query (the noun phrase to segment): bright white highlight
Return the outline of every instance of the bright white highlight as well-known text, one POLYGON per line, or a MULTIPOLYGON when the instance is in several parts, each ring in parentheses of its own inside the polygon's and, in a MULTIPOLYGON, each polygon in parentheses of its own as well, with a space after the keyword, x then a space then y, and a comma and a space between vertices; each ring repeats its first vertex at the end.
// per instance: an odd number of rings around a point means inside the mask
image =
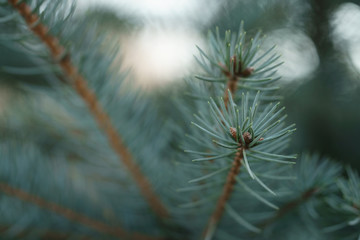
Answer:
POLYGON ((359 29, 360 23, 360 8, 358 5, 351 3, 344 3, 337 9, 333 15, 332 19, 331 24, 333 28, 333 32, 332 32, 335 45, 340 49, 349 55, 350 59, 357 70, 360 71, 360 33, 359 29))
POLYGON ((116 12, 129 14, 138 18, 143 25, 143 29, 132 33, 128 36, 120 35, 120 42, 123 60, 120 71, 130 68, 132 74, 137 82, 146 87, 156 87, 181 78, 190 73, 194 64, 194 59, 193 55, 197 53, 195 45, 202 45, 202 39, 196 29, 197 24, 208 22, 213 16, 220 4, 215 0, 111 0, 78 0, 78 6, 81 12, 98 6, 112 9, 116 12))
POLYGON ((277 45, 276 51, 282 55, 280 59, 284 64, 280 66, 278 72, 284 81, 290 81, 304 79, 308 76, 315 71, 319 64, 319 58, 314 44, 310 38, 307 35, 300 31, 284 30, 278 30, 271 33, 266 42, 269 48, 273 44, 277 45))
POLYGON ((130 67, 136 80, 146 87, 154 87, 167 82, 181 79, 187 73, 191 70, 191 66, 193 62, 193 55, 195 52, 195 43, 200 42, 200 38, 196 33, 183 30, 172 30, 147 28, 124 40, 123 44, 125 47, 123 55, 124 55, 124 65, 126 68, 130 67))

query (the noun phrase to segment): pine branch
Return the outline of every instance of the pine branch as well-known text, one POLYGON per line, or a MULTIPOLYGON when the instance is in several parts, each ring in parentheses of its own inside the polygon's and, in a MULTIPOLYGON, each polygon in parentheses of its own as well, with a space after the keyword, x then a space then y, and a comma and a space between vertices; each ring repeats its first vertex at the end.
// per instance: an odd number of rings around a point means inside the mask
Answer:
MULTIPOLYGON (((292 125, 285 128, 282 122, 285 117, 280 117, 281 112, 285 109, 276 110, 278 105, 272 106, 271 104, 264 108, 261 113, 256 114, 259 105, 260 93, 257 93, 252 104, 249 104, 249 94, 242 94, 242 100, 239 105, 235 104, 230 88, 225 90, 228 92, 228 107, 225 107, 225 101, 221 98, 218 105, 212 98, 209 103, 210 109, 209 116, 200 115, 195 117, 199 123, 192 123, 204 133, 212 137, 212 145, 205 145, 203 140, 199 143, 199 147, 207 147, 204 153, 206 157, 197 158, 192 161, 200 162, 218 160, 224 164, 218 163, 219 170, 196 179, 204 179, 217 175, 219 180, 224 177, 222 169, 228 164, 227 161, 231 156, 235 155, 232 162, 232 167, 226 178, 226 182, 222 189, 222 193, 218 199, 215 209, 213 211, 203 234, 203 238, 206 240, 212 239, 223 214, 225 210, 231 218, 244 227, 253 232, 260 232, 260 230, 242 218, 228 202, 233 192, 236 182, 242 182, 238 177, 242 164, 251 179, 256 181, 259 185, 273 195, 277 195, 266 184, 259 179, 257 170, 254 171, 254 162, 263 161, 275 164, 294 164, 294 162, 285 160, 297 158, 296 156, 280 155, 277 150, 282 142, 278 140, 284 140, 295 130, 292 125)), ((263 198, 257 193, 253 191, 250 194, 271 208, 277 209, 277 207, 263 198)), ((249 188, 243 182, 239 188, 246 188, 249 193, 249 188)), ((193 152, 194 154, 203 155, 203 152, 193 152)), ((204 138, 203 134, 198 136, 204 138)))
MULTIPOLYGON (((240 171, 240 167, 241 167, 244 156, 244 152, 249 146, 252 140, 249 132, 241 133, 239 134, 243 135, 240 138, 237 132, 237 128, 230 127, 229 131, 233 139, 238 141, 238 147, 233 161, 232 166, 227 176, 227 180, 223 188, 223 191, 217 202, 215 210, 210 218, 206 228, 203 235, 205 240, 211 239, 222 216, 224 212, 225 206, 233 190, 233 188, 236 183, 236 178, 240 171)), ((231 94, 232 95, 236 92, 237 82, 238 76, 234 75, 230 75, 232 73, 223 71, 229 78, 226 89, 225 90, 224 103, 226 111, 229 111, 228 107, 229 99, 231 102, 231 108, 234 108, 234 105, 231 94)), ((234 67, 233 71, 237 70, 236 69, 236 56, 234 56, 231 61, 234 61, 234 67)), ((225 109, 218 108, 221 113, 223 119, 225 116, 223 110, 225 109)), ((226 128, 227 127, 224 121, 221 122, 222 127, 226 128)), ((252 70, 245 69, 245 71, 250 74, 252 70)), ((239 71, 239 77, 241 74, 241 65, 239 71)))
MULTIPOLYGON (((236 177, 240 171, 242 163, 251 177, 270 193, 275 194, 256 175, 251 169, 249 162, 254 159, 286 164, 293 163, 282 160, 286 158, 293 158, 293 156, 287 156, 270 153, 273 145, 281 144, 278 140, 294 131, 291 126, 281 130, 281 122, 285 117, 280 118, 277 122, 273 120, 284 110, 275 111, 277 105, 264 111, 256 122, 256 114, 259 104, 260 92, 256 94, 252 107, 248 108, 249 95, 242 95, 242 108, 240 112, 235 102, 238 88, 253 90, 274 90, 278 88, 268 85, 279 79, 273 77, 274 73, 273 69, 277 67, 276 61, 280 58, 275 53, 268 58, 274 47, 269 49, 264 53, 258 56, 258 51, 262 42, 261 35, 259 31, 246 47, 245 38, 246 34, 241 23, 238 35, 226 30, 224 40, 220 38, 218 27, 215 33, 209 32, 209 42, 211 53, 207 54, 199 48, 200 58, 196 60, 210 77, 197 76, 198 79, 212 83, 214 87, 218 83, 225 84, 224 98, 220 100, 219 107, 212 99, 210 105, 211 117, 196 117, 203 125, 193 124, 214 138, 213 142, 218 146, 229 149, 237 149, 233 162, 233 166, 227 176, 227 180, 222 190, 222 194, 218 200, 215 210, 211 216, 204 233, 205 239, 211 239, 224 210, 236 182, 236 177), (205 120, 207 118, 215 119, 215 124, 205 120), (253 147, 261 148, 260 152, 253 151, 253 147)), ((233 152, 220 153, 214 148, 215 152, 208 157, 193 160, 199 161, 220 159, 229 157, 233 152)), ((259 230, 255 227, 242 221, 242 225, 246 225, 254 231, 259 230)), ((252 194, 259 199, 259 194, 252 194)), ((277 207, 271 204, 272 207, 277 207)))
POLYGON ((271 91, 279 89, 271 84, 280 79, 279 77, 274 77, 276 73, 276 68, 283 63, 278 61, 280 56, 273 52, 274 46, 260 54, 259 51, 264 39, 260 31, 251 39, 249 43, 246 42, 246 31, 244 31, 243 22, 242 22, 238 33, 233 33, 229 30, 225 32, 224 39, 221 39, 218 27, 214 33, 209 32, 209 40, 210 54, 206 53, 198 47, 200 55, 196 60, 200 66, 209 76, 195 76, 199 79, 206 82, 210 82, 215 84, 220 83, 225 85, 225 90, 224 94, 225 106, 227 107, 229 97, 227 89, 234 95, 239 90, 250 90, 271 91))
POLYGON ((229 172, 227 178, 227 180, 223 188, 223 192, 218 201, 215 209, 210 219, 204 232, 204 239, 211 239, 211 238, 215 231, 217 225, 223 214, 227 200, 228 200, 233 190, 233 186, 235 185, 236 181, 236 177, 239 173, 242 162, 243 156, 243 148, 239 147, 237 150, 233 163, 232 162, 232 167, 229 172))
POLYGON ((281 207, 277 212, 275 216, 263 222, 258 225, 259 228, 263 229, 275 222, 282 217, 298 207, 309 199, 315 194, 317 193, 319 189, 315 188, 311 188, 303 193, 300 197, 289 202, 281 207))
MULTIPOLYGON (((276 164, 294 164, 294 162, 286 160, 296 158, 296 156, 286 155, 280 155, 278 151, 283 141, 295 130, 293 125, 284 128, 283 121, 286 116, 281 117, 281 114, 284 109, 277 110, 278 104, 274 106, 269 105, 258 112, 259 105, 260 93, 256 94, 252 103, 249 103, 249 94, 242 94, 242 99, 240 103, 235 104, 230 88, 225 90, 228 92, 228 106, 225 108, 225 100, 221 98, 218 104, 211 98, 209 104, 210 108, 209 115, 204 115, 199 113, 199 116, 195 115, 198 123, 192 123, 213 140, 211 145, 204 144, 204 140, 198 143, 198 147, 205 147, 204 152, 192 152, 198 155, 206 155, 192 160, 195 162, 208 162, 212 165, 212 161, 219 161, 218 165, 218 170, 197 179, 207 179, 214 176, 218 176, 217 181, 225 178, 222 171, 228 163, 228 159, 233 156, 231 171, 226 175, 226 181, 221 191, 221 194, 211 215, 203 234, 204 239, 209 240, 213 238, 218 225, 225 211, 234 220, 248 230, 258 233, 260 229, 245 220, 237 212, 239 208, 232 208, 230 202, 230 196, 237 191, 234 187, 237 182, 241 183, 239 187, 243 189, 262 203, 274 209, 279 208, 262 197, 255 191, 251 190, 239 177, 240 167, 244 166, 245 171, 251 179, 256 181, 259 185, 272 195, 276 195, 257 175, 260 173, 258 167, 262 164, 256 165, 260 161, 269 162, 269 169, 276 164)), ((203 133, 200 136, 204 139, 203 133)))
POLYGON ((257 226, 264 231, 276 236, 278 231, 288 224, 288 227, 296 227, 301 226, 310 229, 320 235, 315 239, 323 239, 319 237, 325 234, 325 227, 319 232, 316 231, 322 226, 326 226, 325 222, 329 219, 334 219, 334 215, 325 216, 325 213, 329 214, 329 209, 325 201, 330 197, 331 201, 337 199, 338 191, 336 184, 336 180, 341 173, 341 166, 325 158, 319 159, 321 158, 317 155, 302 154, 300 159, 293 169, 294 175, 297 179, 290 185, 286 187, 298 196, 293 198, 291 195, 282 200, 284 203, 277 212, 266 219, 259 220, 257 226), (299 217, 300 215, 302 220, 294 224, 291 223, 291 219, 299 217), (285 218, 283 217, 291 214, 291 217, 285 218), (308 170, 312 168, 312 172, 308 170))
MULTIPOLYGON (((243 159, 243 154, 244 146, 243 148, 240 143, 238 148, 233 161, 232 166, 227 176, 226 182, 223 188, 223 191, 217 202, 215 210, 210 218, 206 228, 203 235, 205 240, 211 239, 222 216, 223 215, 227 200, 229 199, 236 181, 236 176, 239 174, 243 159)), ((227 71, 224 66, 224 73, 229 79, 227 83, 227 87, 224 92, 224 103, 226 110, 228 110, 229 96, 235 94, 237 86, 237 82, 238 78, 236 75, 231 75, 231 73, 227 71)), ((237 132, 235 128, 229 128, 230 133, 234 139, 237 139, 237 132)), ((231 60, 233 63, 233 71, 236 71, 236 55, 231 60)), ((241 66, 239 72, 241 75, 241 66)), ((222 124, 226 127, 223 121, 222 124)), ((218 110, 222 111, 221 109, 218 110)))
POLYGON ((323 217, 326 222, 324 231, 330 235, 339 238, 347 240, 356 239, 360 239, 360 233, 359 229, 360 223, 360 179, 359 174, 348 166, 346 169, 346 173, 347 177, 342 177, 338 179, 337 183, 340 193, 334 196, 326 196, 326 202, 331 210, 326 212, 323 217))
POLYGON ((97 231, 104 234, 109 235, 123 239, 149 240, 162 239, 160 238, 155 238, 147 236, 142 234, 136 233, 130 233, 118 227, 115 228, 107 225, 102 222, 90 218, 82 214, 76 212, 72 210, 41 198, 38 196, 32 195, 20 189, 15 188, 5 183, 0 182, 0 190, 6 194, 17 198, 25 202, 31 203, 39 207, 56 213, 62 216, 71 221, 73 221, 81 224, 97 231))
POLYGON ((64 47, 60 45, 58 39, 48 34, 48 28, 43 24, 38 16, 32 12, 29 6, 24 2, 16 0, 7 0, 20 14, 24 19, 31 31, 40 38, 43 43, 47 46, 51 53, 52 58, 58 63, 69 82, 74 89, 85 102, 88 106, 90 111, 93 115, 99 126, 105 133, 112 148, 117 154, 136 182, 141 192, 148 202, 154 212, 163 219, 169 217, 169 212, 153 190, 147 178, 143 174, 130 153, 124 144, 122 139, 115 129, 110 119, 103 109, 93 92, 88 86, 84 78, 78 73, 77 69, 72 63, 69 52, 68 54, 64 47))

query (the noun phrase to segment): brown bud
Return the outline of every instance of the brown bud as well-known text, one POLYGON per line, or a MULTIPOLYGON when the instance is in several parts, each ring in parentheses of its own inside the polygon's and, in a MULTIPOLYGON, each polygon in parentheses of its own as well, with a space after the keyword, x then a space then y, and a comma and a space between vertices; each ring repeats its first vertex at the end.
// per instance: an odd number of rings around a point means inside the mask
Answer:
POLYGON ((234 127, 230 127, 230 133, 235 140, 236 140, 237 132, 237 131, 234 127))
POLYGON ((245 132, 243 135, 243 137, 245 141, 246 144, 250 144, 252 141, 251 134, 249 132, 245 132))

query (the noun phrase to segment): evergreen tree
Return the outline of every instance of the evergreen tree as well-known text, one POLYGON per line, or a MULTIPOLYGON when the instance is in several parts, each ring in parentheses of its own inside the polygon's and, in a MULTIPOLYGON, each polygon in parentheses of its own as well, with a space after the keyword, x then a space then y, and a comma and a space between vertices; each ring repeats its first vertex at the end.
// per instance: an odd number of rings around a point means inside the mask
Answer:
POLYGON ((0 43, 1 79, 3 84, 16 82, 11 104, 2 115, 0 131, 0 239, 311 239, 360 239, 360 179, 357 172, 318 155, 305 153, 298 157, 288 151, 290 136, 295 130, 295 125, 286 122, 285 108, 280 106, 276 70, 282 62, 274 47, 267 49, 262 47, 263 37, 260 31, 249 37, 241 23, 238 33, 227 31, 223 35, 219 29, 209 33, 209 50, 200 49, 196 60, 201 68, 197 76, 186 79, 184 84, 156 96, 143 93, 126 81, 127 74, 118 75, 112 65, 117 54, 117 46, 111 44, 89 19, 73 15, 74 5, 62 0, 1 0, 0 5, 0 43))

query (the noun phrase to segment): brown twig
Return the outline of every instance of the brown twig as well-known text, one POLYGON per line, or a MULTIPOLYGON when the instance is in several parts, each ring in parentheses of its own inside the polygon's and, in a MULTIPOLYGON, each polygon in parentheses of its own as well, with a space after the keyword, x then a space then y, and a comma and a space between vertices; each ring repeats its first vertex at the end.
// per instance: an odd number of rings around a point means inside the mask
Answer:
POLYGON ((156 238, 137 233, 129 233, 122 229, 109 226, 104 223, 97 220, 92 219, 80 213, 78 213, 70 209, 48 201, 35 195, 30 194, 20 189, 15 188, 5 183, 0 182, 0 190, 6 194, 17 198, 25 202, 31 203, 43 209, 49 210, 62 216, 71 221, 73 221, 81 224, 97 231, 104 234, 113 236, 122 239, 145 240, 157 240, 161 238, 156 238))
POLYGON ((275 216, 259 224, 259 228, 263 229, 288 213, 294 209, 299 206, 306 201, 316 193, 320 189, 316 188, 311 188, 305 192, 298 198, 291 201, 281 207, 277 212, 275 216))
POLYGON ((235 179, 238 174, 240 170, 241 164, 241 162, 243 158, 243 147, 239 147, 236 154, 230 170, 227 176, 227 180, 223 188, 222 194, 218 200, 216 207, 212 215, 211 216, 203 235, 205 240, 206 239, 211 239, 211 238, 215 231, 218 223, 222 216, 224 211, 225 205, 230 196, 233 191, 233 188, 236 182, 236 179, 235 179))
POLYGON ((134 161, 132 156, 125 146, 121 138, 117 132, 110 119, 101 106, 92 90, 88 86, 86 81, 78 72, 72 62, 69 54, 64 54, 66 50, 59 43, 58 39, 52 36, 48 33, 48 29, 45 25, 41 23, 39 17, 33 13, 28 5, 22 2, 22 3, 17 4, 18 0, 8 0, 9 3, 18 11, 34 34, 38 36, 50 51, 53 59, 58 62, 64 73, 74 88, 84 101, 85 101, 98 124, 101 129, 103 129, 108 139, 109 143, 121 160, 124 165, 132 176, 137 184, 141 192, 148 202, 154 212, 159 216, 163 218, 169 217, 169 213, 152 188, 147 178, 142 173, 139 167, 134 161))

